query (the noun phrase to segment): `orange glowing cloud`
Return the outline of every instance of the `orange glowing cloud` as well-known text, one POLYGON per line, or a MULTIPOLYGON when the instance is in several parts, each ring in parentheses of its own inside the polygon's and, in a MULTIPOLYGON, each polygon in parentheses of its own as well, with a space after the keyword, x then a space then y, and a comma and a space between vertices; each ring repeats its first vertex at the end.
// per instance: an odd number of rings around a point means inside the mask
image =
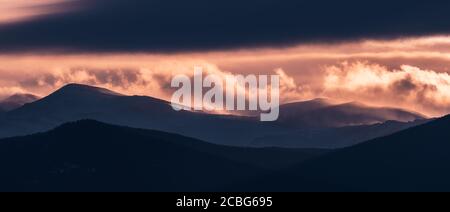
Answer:
POLYGON ((312 44, 278 49, 272 48, 172 54, 104 54, 48 55, 22 54, 0 55, 0 97, 17 92, 27 92, 44 96, 65 84, 75 82, 105 87, 126 94, 147 95, 169 100, 173 89, 169 87, 172 76, 176 74, 192 75, 195 66, 201 66, 208 73, 224 76, 231 74, 279 74, 281 83, 280 98, 282 102, 300 101, 320 97, 326 97, 340 101, 358 101, 371 105, 400 107, 432 116, 438 116, 450 113, 450 36, 435 36, 392 40, 376 40, 329 44, 312 44))
POLYGON ((339 65, 327 67, 327 74, 325 78, 324 88, 324 92, 328 95, 345 99, 362 101, 385 106, 400 107, 407 108, 411 110, 420 111, 432 116, 439 116, 449 112, 450 100, 450 75, 447 73, 441 73, 431 70, 424 70, 417 67, 406 65, 401 66, 400 69, 389 70, 387 67, 377 64, 372 64, 365 62, 361 62, 349 63, 345 62, 339 65))
POLYGON ((36 16, 48 14, 52 13, 57 11, 55 7, 49 7, 58 3, 67 2, 63 0, 0 0, 0 24, 4 23, 8 23, 25 20, 36 16))

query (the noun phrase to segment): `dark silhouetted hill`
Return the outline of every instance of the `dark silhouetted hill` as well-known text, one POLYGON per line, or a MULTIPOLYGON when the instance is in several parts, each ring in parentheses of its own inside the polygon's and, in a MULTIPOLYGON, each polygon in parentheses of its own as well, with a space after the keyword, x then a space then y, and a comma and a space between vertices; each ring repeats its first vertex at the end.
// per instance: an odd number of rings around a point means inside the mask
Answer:
POLYGON ((450 115, 423 125, 408 129, 386 137, 379 138, 323 156, 317 159, 306 162, 276 175, 257 182, 248 183, 244 185, 253 185, 252 190, 291 191, 450 191, 450 115), (259 185, 268 185, 263 187, 259 185))
POLYGON ((219 146, 181 136, 157 131, 120 127, 101 123, 96 121, 85 120, 63 125, 49 132, 22 137, 11 138, 0 140, 0 191, 7 191, 215 191, 228 190, 228 186, 245 179, 252 179, 262 174, 271 172, 323 154, 327 151, 320 150, 255 149, 219 146))

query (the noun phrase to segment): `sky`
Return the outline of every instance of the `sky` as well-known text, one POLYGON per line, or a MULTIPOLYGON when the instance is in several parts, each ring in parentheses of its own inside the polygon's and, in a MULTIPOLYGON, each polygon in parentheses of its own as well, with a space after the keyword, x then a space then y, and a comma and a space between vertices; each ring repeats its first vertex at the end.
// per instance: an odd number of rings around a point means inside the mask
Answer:
POLYGON ((16 93, 31 93, 44 96, 66 84, 74 82, 106 87, 127 94, 147 95, 169 100, 171 94, 170 81, 172 76, 179 73, 192 74, 194 66, 201 66, 208 72, 222 74, 279 74, 281 78, 281 99, 284 103, 323 97, 344 101, 357 101, 370 105, 388 107, 399 107, 431 116, 440 116, 450 113, 450 21, 450 3, 443 1, 337 1, 251 0, 245 1, 165 0, 0 0, 0 98, 16 93))
POLYGON ((61 11, 62 7, 54 7, 68 1, 62 0, 0 0, 0 23, 13 23, 15 22, 29 20, 36 17, 56 13, 61 11))

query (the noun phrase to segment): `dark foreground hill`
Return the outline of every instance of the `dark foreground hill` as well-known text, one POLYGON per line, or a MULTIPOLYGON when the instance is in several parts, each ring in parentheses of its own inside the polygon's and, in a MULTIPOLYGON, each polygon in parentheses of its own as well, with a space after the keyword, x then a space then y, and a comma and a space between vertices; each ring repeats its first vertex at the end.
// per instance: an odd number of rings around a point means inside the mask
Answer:
POLYGON ((253 149, 218 146, 178 135, 148 130, 144 130, 115 126, 87 120, 66 124, 49 132, 27 136, 0 140, 0 191, 7 191, 214 191, 227 190, 229 186, 241 181, 253 179, 266 173, 298 163, 307 159, 321 155, 326 151, 313 150, 253 149))
POLYGON ((251 181, 244 184, 245 190, 282 191, 450 191, 450 115, 427 124, 409 129, 389 136, 376 139, 359 145, 334 152, 314 160, 309 161, 271 177, 266 178, 260 181, 251 181))

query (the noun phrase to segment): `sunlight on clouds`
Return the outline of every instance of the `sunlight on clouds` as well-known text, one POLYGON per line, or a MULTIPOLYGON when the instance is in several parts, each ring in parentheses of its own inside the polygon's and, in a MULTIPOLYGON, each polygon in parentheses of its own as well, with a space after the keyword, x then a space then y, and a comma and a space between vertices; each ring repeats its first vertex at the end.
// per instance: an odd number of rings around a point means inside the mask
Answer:
POLYGON ((33 93, 29 92, 18 86, 14 86, 10 87, 0 87, 0 99, 3 99, 11 95, 12 94, 24 94, 28 93, 32 94, 33 93))
POLYGON ((55 8, 47 7, 53 4, 72 1, 70 0, 0 0, 0 24, 13 22, 25 20, 39 15, 43 15, 51 13, 56 12, 55 8))
POLYGON ((390 70, 386 67, 377 64, 373 64, 366 62, 360 62, 350 63, 344 62, 339 65, 327 67, 327 74, 325 78, 324 88, 327 95, 373 103, 395 107, 402 107, 422 112, 432 116, 439 116, 450 112, 450 75, 447 73, 441 73, 431 70, 425 70, 415 67, 407 65, 403 65, 398 69, 390 70))
POLYGON ((315 98, 315 96, 314 92, 310 90, 310 88, 306 85, 299 85, 292 76, 289 76, 283 69, 279 68, 275 70, 274 69, 274 73, 278 75, 280 78, 280 101, 284 103, 293 102, 297 101, 310 99, 315 98))
POLYGON ((339 101, 359 101, 368 105, 399 107, 433 116, 450 114, 450 36, 434 36, 432 37, 407 38, 392 40, 378 40, 328 44, 307 44, 289 48, 271 49, 253 49, 159 55, 155 54, 74 54, 70 55, 36 54, 22 54, 0 55, 0 95, 8 95, 17 92, 29 92, 40 96, 44 96, 68 83, 80 83, 104 87, 126 94, 135 95, 147 95, 168 100, 174 90, 170 86, 171 77, 177 74, 193 75, 194 67, 201 66, 206 74, 214 74, 224 78, 228 75, 236 75, 261 74, 268 75, 276 73, 280 76, 280 99, 282 103, 306 100, 319 97, 326 97, 339 101))

